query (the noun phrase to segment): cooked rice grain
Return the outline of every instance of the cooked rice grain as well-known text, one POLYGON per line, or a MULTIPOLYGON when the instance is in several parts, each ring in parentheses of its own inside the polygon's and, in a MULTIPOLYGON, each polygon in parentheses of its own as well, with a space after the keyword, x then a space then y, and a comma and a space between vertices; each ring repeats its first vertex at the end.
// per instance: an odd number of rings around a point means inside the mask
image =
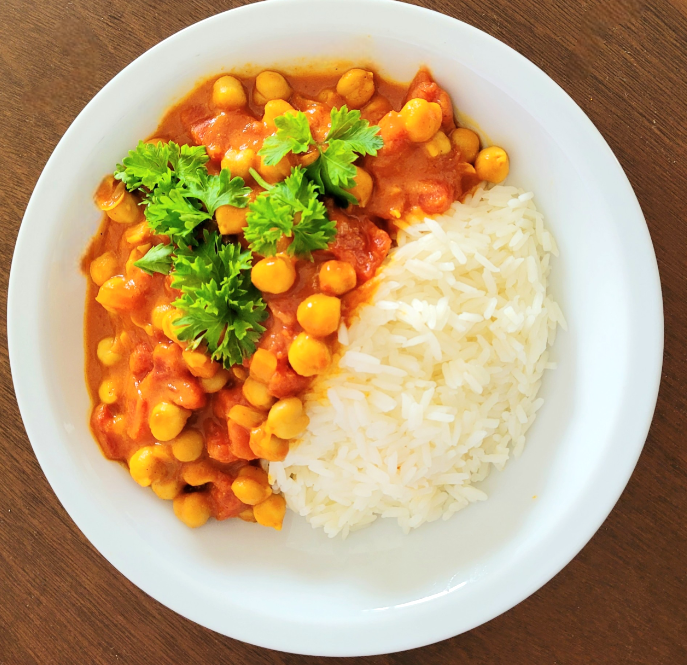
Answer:
POLYGON ((479 190, 463 204, 457 203, 445 215, 415 224, 398 233, 398 242, 377 278, 378 286, 371 304, 362 307, 351 328, 338 331, 342 350, 335 357, 332 370, 316 380, 305 402, 310 424, 302 439, 293 445, 284 463, 270 463, 270 476, 292 509, 332 537, 366 526, 381 516, 396 519, 405 533, 429 520, 445 519, 472 502, 486 500, 486 494, 473 484, 486 478, 492 465, 501 470, 511 455, 521 454, 526 434, 543 402, 537 395, 544 370, 551 366, 547 349, 554 341, 558 323, 565 328, 563 314, 546 290, 551 254, 557 255, 556 245, 534 203, 532 193, 505 186, 479 190))

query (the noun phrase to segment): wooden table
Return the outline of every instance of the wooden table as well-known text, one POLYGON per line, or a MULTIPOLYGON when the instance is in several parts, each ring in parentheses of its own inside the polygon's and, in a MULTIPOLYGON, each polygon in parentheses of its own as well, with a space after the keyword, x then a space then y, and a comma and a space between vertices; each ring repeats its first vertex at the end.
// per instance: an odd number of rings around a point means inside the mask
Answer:
MULTIPOLYGON (((687 437, 687 318, 686 281, 687 221, 684 202, 687 189, 687 3, 683 0, 424 0, 419 3, 475 25, 523 53, 569 92, 602 132, 628 174, 646 216, 659 261, 665 300, 666 344, 663 381, 653 426, 635 473, 614 511, 584 550, 544 588, 506 614, 472 631, 434 646, 400 654, 359 660, 364 663, 407 664, 469 663, 473 664, 687 664, 687 437)), ((25 434, 12 390, 4 319, 0 331, 1 404, 0 431, 0 665, 125 663, 162 665, 219 663, 325 663, 325 659, 293 656, 246 645, 201 628, 166 609, 131 584, 98 554, 73 524, 46 482, 25 434)), ((154 44, 191 23, 244 2, 225 0, 157 0, 153 2, 78 0, 60 2, 3 0, 0 12, 0 310, 5 318, 9 265, 22 214, 42 167, 65 130, 90 98, 122 68, 154 44)))

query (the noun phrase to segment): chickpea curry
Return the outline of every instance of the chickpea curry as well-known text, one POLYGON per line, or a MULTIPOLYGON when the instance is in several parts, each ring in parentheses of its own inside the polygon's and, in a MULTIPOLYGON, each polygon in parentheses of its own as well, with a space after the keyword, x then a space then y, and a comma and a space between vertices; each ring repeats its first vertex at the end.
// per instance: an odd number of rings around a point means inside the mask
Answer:
POLYGON ((91 427, 106 457, 126 464, 134 481, 172 502, 176 516, 190 527, 234 517, 280 530, 286 507, 283 497, 272 492, 264 462, 283 460, 309 422, 300 398, 315 376, 328 369, 340 326, 367 296, 365 285, 381 266, 391 246, 397 221, 417 215, 442 213, 484 181, 501 182, 508 173, 508 157, 500 147, 481 148, 476 132, 456 126, 451 99, 426 70, 420 70, 409 86, 397 85, 364 68, 290 77, 268 70, 253 78, 226 75, 206 81, 167 113, 154 135, 131 152, 100 185, 94 198, 105 217, 83 260, 89 279, 85 322, 87 379, 93 400, 91 427))

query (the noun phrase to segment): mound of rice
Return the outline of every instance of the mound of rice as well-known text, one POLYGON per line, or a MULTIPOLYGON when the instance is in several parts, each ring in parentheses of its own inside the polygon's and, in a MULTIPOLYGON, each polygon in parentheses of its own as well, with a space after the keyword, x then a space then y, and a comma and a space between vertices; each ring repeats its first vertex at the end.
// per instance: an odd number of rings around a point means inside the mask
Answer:
POLYGON ((547 293, 550 255, 557 255, 556 245, 534 204, 533 193, 498 185, 489 190, 481 189, 463 204, 457 202, 447 214, 406 227, 377 277, 378 286, 371 304, 363 306, 350 328, 339 329, 340 350, 330 372, 317 378, 305 404, 311 423, 300 441, 294 444, 284 462, 270 464, 269 472, 276 489, 284 493, 288 506, 332 537, 363 527, 380 517, 395 518, 405 532, 441 517, 445 519, 472 502, 488 498, 475 484, 487 476, 492 465, 501 470, 511 455, 521 454, 526 434, 543 402, 537 395, 544 370, 553 367, 546 348, 554 342, 557 325, 566 326, 560 309, 547 293))

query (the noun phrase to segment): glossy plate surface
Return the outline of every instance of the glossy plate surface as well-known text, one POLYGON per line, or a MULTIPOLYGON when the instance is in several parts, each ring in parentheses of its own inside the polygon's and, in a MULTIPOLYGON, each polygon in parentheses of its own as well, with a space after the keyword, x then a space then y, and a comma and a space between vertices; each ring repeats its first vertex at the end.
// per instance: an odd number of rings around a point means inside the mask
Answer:
POLYGON ((321 655, 365 655, 418 647, 466 631, 502 613, 542 586, 576 554, 599 527, 624 489, 643 445, 655 405, 662 361, 662 305, 656 262, 646 224, 627 178, 604 140, 578 106, 538 68, 499 41, 461 22, 414 6, 380 0, 286 0, 245 6, 189 27, 148 51, 115 77, 86 107, 63 137, 43 171, 26 212, 17 243, 11 274, 8 313, 10 356, 17 396, 28 435, 49 482, 75 523, 107 559, 145 592, 193 621, 240 640, 280 650, 321 655), (290 514, 281 533, 236 521, 189 530, 174 517, 170 505, 133 483, 124 468, 103 459, 87 427, 89 404, 83 377, 83 312, 85 285, 78 260, 101 219, 91 197, 99 181, 140 138, 150 135, 165 109, 191 89, 199 79, 231 68, 278 66, 283 70, 325 60, 373 63, 391 77, 408 82, 420 64, 428 65, 463 114, 476 119, 491 139, 510 153, 512 169, 508 182, 532 190, 558 242, 562 257, 554 262, 551 285, 571 328, 559 336, 553 354, 560 367, 547 375, 541 394, 546 399, 522 456, 482 484, 491 499, 405 536, 391 523, 379 522, 343 541, 331 540, 290 514))

